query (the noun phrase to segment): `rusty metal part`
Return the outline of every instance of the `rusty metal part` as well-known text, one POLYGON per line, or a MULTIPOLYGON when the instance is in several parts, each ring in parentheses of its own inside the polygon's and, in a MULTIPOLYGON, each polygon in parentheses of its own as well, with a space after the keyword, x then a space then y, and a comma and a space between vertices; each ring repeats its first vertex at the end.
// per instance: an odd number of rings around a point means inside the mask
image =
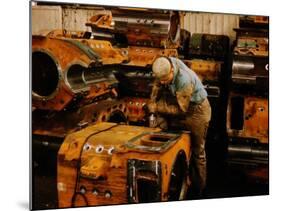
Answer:
POLYGON ((98 14, 91 17, 89 22, 88 22, 84 25, 91 27, 92 32, 91 33, 91 38, 95 39, 96 40, 107 40, 112 42, 113 43, 117 42, 115 41, 116 37, 114 31, 112 17, 111 13, 107 12, 107 13, 98 14))
POLYGON ((32 114, 32 134, 36 135, 52 137, 57 137, 64 138, 67 134, 81 129, 87 126, 95 123, 107 121, 114 122, 127 122, 127 110, 126 105, 123 101, 113 100, 105 100, 97 99, 97 101, 87 105, 83 106, 78 109, 63 110, 59 112, 53 111, 48 112, 40 110, 35 110, 32 114))
POLYGON ((86 23, 86 26, 90 26, 92 30, 92 36, 98 39, 109 39, 114 42, 121 44, 129 45, 134 46, 141 46, 167 48, 176 48, 179 46, 180 34, 180 27, 181 15, 177 12, 168 11, 164 12, 161 12, 157 10, 149 10, 127 9, 113 9, 111 14, 106 13, 104 14, 99 14, 92 17, 89 22, 86 23))
POLYGON ((257 183, 267 184, 269 181, 269 145, 265 143, 263 144, 259 143, 256 139, 242 138, 238 138, 234 137, 230 138, 230 142, 228 144, 228 157, 227 161, 230 166, 239 168, 239 171, 244 173, 251 182, 257 183))
MULTIPOLYGON (((53 38, 65 38, 78 39, 89 38, 89 32, 85 31, 70 31, 63 29, 54 29, 56 30, 48 31, 44 31, 40 34, 42 38, 46 37, 53 38)), ((38 36, 37 34, 36 36, 38 36)))
POLYGON ((248 56, 235 55, 233 59, 232 70, 232 81, 236 84, 243 84, 256 85, 257 89, 259 87, 265 87, 267 90, 269 79, 269 59, 268 57, 264 57, 248 56))
POLYGON ((258 146, 253 145, 239 144, 241 145, 235 144, 229 144, 228 147, 228 153, 230 157, 238 157, 242 158, 243 156, 245 157, 256 158, 256 162, 262 162, 263 164, 268 162, 268 156, 269 154, 268 145, 266 146, 262 146, 256 145, 258 146), (258 159, 259 158, 261 159, 258 159))
POLYGON ((179 44, 180 32, 180 16, 178 12, 159 12, 159 10, 142 10, 142 11, 123 9, 124 10, 117 9, 119 10, 112 10, 112 14, 114 23, 114 30, 118 33, 125 35, 127 39, 129 45, 156 47, 173 48, 177 48, 179 44))
MULTIPOLYGON (((59 151, 58 158, 58 176, 57 178, 58 186, 59 208, 68 207, 85 206, 84 202, 89 205, 120 204, 132 202, 163 201, 168 201, 173 185, 170 181, 175 172, 175 164, 180 152, 184 154, 186 158, 182 161, 187 165, 185 171, 187 172, 190 155, 190 139, 189 134, 185 133, 181 134, 170 134, 160 132, 158 128, 154 129, 150 128, 116 124, 112 123, 99 123, 68 135, 64 141, 59 151), (71 202, 71 199, 76 199, 81 193, 86 201, 75 200, 71 202), (153 194, 149 194, 145 197, 143 194, 144 189, 150 190, 153 194), (135 147, 128 147, 132 142, 135 147)), ((182 186, 185 190, 188 186, 182 186)))
POLYGON ((234 54, 239 55, 245 55, 264 56, 268 56, 269 54, 268 49, 269 51, 269 43, 268 38, 264 37, 252 37, 246 36, 248 37, 239 37, 237 40, 237 45, 234 49, 234 54))
POLYGON ((222 62, 216 61, 212 61, 196 59, 192 59, 194 60, 184 60, 184 62, 188 67, 194 71, 203 82, 214 81, 218 81, 219 79, 219 74, 220 76, 222 62))
POLYGON ((239 27, 258 28, 263 28, 268 27, 269 23, 269 17, 267 16, 256 16, 250 15, 246 15, 244 16, 240 16, 239 21, 239 27))
MULTIPOLYGON (((119 64, 127 60, 128 60, 127 55, 120 54, 120 50, 118 48, 114 48, 111 43, 111 42, 103 40, 99 40, 91 39, 84 38, 86 32, 76 32, 63 30, 63 31, 58 30, 54 30, 49 33, 46 37, 46 38, 62 40, 62 41, 67 42, 80 50, 81 56, 84 54, 92 59, 98 60, 99 59, 101 61, 94 61, 94 63, 100 62, 100 63, 104 65, 113 64, 119 64), (75 33, 75 36, 70 36, 75 33), (62 32, 62 34, 59 33, 62 32)), ((65 56, 71 56, 71 52, 67 52, 69 53, 65 56)), ((39 36, 40 39, 44 39, 44 36, 43 38, 39 36)), ((38 36, 34 36, 35 38, 38 37, 38 36)), ((43 47, 47 47, 49 46, 45 46, 43 47)))
POLYGON ((78 64, 74 65, 73 65, 66 71, 65 76, 65 81, 66 83, 73 93, 79 93, 87 91, 90 91, 86 98, 91 98, 94 96, 102 95, 98 93, 102 91, 103 92, 108 89, 113 88, 117 85, 118 81, 116 79, 114 75, 114 67, 110 66, 104 66, 101 68, 98 67, 94 68, 86 68, 78 64))
POLYGON ((246 55, 253 56, 251 55, 256 56, 267 56, 269 55, 267 50, 262 50, 261 52, 259 48, 247 48, 239 47, 235 47, 234 52, 235 55, 246 55))
POLYGON ((179 138, 179 135, 175 134, 161 133, 153 133, 147 132, 137 136, 128 141, 124 146, 129 149, 134 150, 148 152, 160 152, 167 149, 168 148, 175 143, 174 141, 179 138))
POLYGON ((157 160, 155 161, 150 161, 134 159, 130 159, 128 162, 128 186, 127 190, 128 196, 128 203, 145 202, 156 202, 161 200, 161 175, 162 167, 161 162, 157 160), (149 195, 148 193, 149 188, 149 195))
POLYGON ((152 87, 152 83, 154 79, 151 68, 152 64, 157 57, 162 56, 166 56, 177 57, 178 55, 176 49, 167 49, 153 48, 133 46, 129 46, 128 48, 122 48, 123 55, 128 55, 128 62, 122 63, 120 66, 120 70, 116 76, 119 81, 119 86, 122 93, 126 93, 126 95, 132 96, 145 97, 149 97, 152 87))
POLYGON ((228 104, 227 117, 227 132, 230 137, 255 139, 262 143, 268 143, 269 127, 268 128, 269 122, 268 124, 269 119, 268 106, 268 99, 259 97, 240 95, 232 93, 228 104))
POLYGON ((93 28, 96 29, 113 29, 112 26, 112 15, 110 14, 99 14, 95 15, 91 17, 89 22, 86 23, 86 26, 91 26, 93 31, 93 28))
POLYGON ((71 39, 64 37, 59 37, 57 32, 54 34, 50 34, 46 37, 38 36, 33 36, 32 41, 32 96, 33 98, 32 105, 37 108, 47 110, 54 110, 59 111, 63 109, 74 99, 77 94, 83 92, 83 95, 87 98, 94 98, 114 91, 114 86, 117 82, 114 78, 112 72, 115 69, 109 65, 119 64, 127 60, 127 57, 122 55, 119 50, 113 48, 110 42, 106 41, 82 39, 71 39), (98 70, 101 65, 104 65, 104 69, 108 69, 102 73, 98 70))
POLYGON ((126 114, 128 118, 129 121, 136 122, 141 121, 145 121, 146 113, 144 108, 149 100, 148 98, 135 98, 131 97, 129 98, 125 98, 124 101, 126 105, 127 111, 126 109, 126 114))
POLYGON ((128 55, 129 59, 127 63, 124 63, 124 65, 133 66, 146 67, 150 67, 156 58, 160 56, 175 57, 179 56, 176 49, 166 49, 154 48, 144 47, 130 46, 127 48, 122 49, 122 54, 125 55, 123 56, 128 55))

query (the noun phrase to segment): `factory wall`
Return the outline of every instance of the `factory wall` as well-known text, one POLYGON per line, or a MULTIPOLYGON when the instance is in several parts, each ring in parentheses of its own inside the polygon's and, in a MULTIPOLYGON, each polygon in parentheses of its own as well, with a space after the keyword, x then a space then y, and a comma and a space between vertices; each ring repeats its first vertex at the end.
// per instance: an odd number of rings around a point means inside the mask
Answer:
POLYGON ((33 6, 32 9, 32 20, 31 18, 32 23, 31 25, 32 29, 31 30, 33 35, 36 34, 36 35, 41 33, 44 31, 49 31, 55 29, 61 29, 62 27, 62 8, 59 6, 33 6))
POLYGON ((187 12, 184 18, 184 20, 183 27, 191 33, 204 33, 221 35, 225 35, 229 36, 229 37, 232 42, 235 38, 236 34, 233 29, 234 28, 238 28, 239 24, 239 15, 223 14, 206 13, 198 12, 187 12))
POLYGON ((32 34, 41 34, 42 32, 49 31, 55 29, 63 29, 77 31, 90 31, 90 27, 85 26, 86 22, 88 22, 92 16, 100 13, 105 11, 98 8, 92 8, 86 7, 82 8, 80 5, 79 9, 72 7, 49 6, 34 6, 32 9, 32 34))
MULTIPOLYGON (((86 7, 77 9, 74 7, 48 6, 34 6, 32 9, 32 34, 38 34, 42 31, 55 29, 78 30, 76 31, 85 30, 90 30, 90 28, 85 26, 85 23, 94 15, 103 11, 98 8, 92 8, 86 7)), ((192 33, 204 33, 225 35, 229 36, 231 40, 235 40, 235 33, 232 29, 238 27, 239 19, 239 15, 223 14, 206 13, 198 12, 187 12, 183 18, 184 22, 182 25, 183 27, 192 33)))

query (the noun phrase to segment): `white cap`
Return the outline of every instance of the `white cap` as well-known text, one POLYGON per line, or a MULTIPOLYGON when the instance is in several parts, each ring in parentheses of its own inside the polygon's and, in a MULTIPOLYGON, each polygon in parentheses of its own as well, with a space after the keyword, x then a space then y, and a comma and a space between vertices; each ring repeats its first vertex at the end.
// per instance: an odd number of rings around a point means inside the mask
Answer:
POLYGON ((153 73, 155 77, 161 80, 161 79, 166 78, 169 76, 171 69, 171 64, 167 57, 159 57, 153 62, 152 69, 153 73))

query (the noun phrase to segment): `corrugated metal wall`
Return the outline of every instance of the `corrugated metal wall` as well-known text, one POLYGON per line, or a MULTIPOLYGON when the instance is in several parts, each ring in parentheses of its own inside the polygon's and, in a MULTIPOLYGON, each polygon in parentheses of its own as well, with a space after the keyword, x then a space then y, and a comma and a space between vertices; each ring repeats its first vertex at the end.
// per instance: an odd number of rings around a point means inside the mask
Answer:
POLYGON ((49 31, 55 29, 61 29, 62 27, 62 8, 59 6, 33 6, 32 9, 32 34, 38 34, 43 31, 49 31))
MULTIPOLYGON (((85 23, 89 21, 92 16, 98 14, 102 12, 105 13, 104 10, 96 9, 82 8, 80 9, 68 7, 65 8, 60 6, 33 6, 32 9, 32 35, 39 34, 43 31, 48 31, 56 29, 63 29, 75 31, 90 31, 89 27, 85 26, 85 23)), ((109 11, 105 11, 107 12, 109 13, 109 11)))
POLYGON ((90 31, 90 28, 86 26, 85 27, 85 23, 89 21, 91 17, 102 12, 105 13, 111 13, 108 11, 97 9, 89 9, 85 8, 83 9, 63 8, 62 11, 62 28, 68 30, 80 31, 84 31, 86 30, 90 31))
MULTIPOLYGON (((94 15, 102 11, 97 9, 81 8, 78 9, 69 7, 70 8, 62 8, 59 6, 36 6, 32 8, 32 34, 38 34, 40 30, 64 29, 69 30, 91 30, 84 24, 94 15)), ((214 34, 225 35, 229 36, 231 40, 235 40, 235 33, 232 28, 238 27, 239 19, 239 15, 223 14, 204 13, 194 12, 188 12, 185 14, 183 27, 192 33, 205 33, 214 34)))
POLYGON ((187 12, 184 18, 184 22, 183 27, 191 33, 204 33, 221 35, 225 35, 229 36, 231 40, 235 39, 236 34, 233 30, 233 28, 237 28, 239 24, 239 15, 223 14, 204 13, 194 12, 187 12))

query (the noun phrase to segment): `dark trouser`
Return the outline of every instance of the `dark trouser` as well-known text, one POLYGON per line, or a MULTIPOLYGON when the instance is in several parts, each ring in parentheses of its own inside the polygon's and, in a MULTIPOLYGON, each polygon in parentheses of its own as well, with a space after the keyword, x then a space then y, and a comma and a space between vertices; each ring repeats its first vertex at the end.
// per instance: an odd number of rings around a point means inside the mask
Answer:
POLYGON ((162 97, 157 103, 157 111, 161 114, 172 114, 177 115, 181 113, 186 116, 185 119, 185 126, 187 130, 191 131, 192 156, 190 165, 191 179, 193 189, 194 193, 201 194, 204 189, 206 185, 206 159, 205 146, 206 134, 208 129, 209 123, 211 116, 211 108, 209 102, 207 98, 199 104, 190 103, 187 112, 183 113, 175 102, 171 102, 172 98, 167 99, 162 97))
POLYGON ((208 99, 206 99, 200 104, 193 104, 191 103, 188 109, 185 124, 186 122, 186 128, 191 131, 191 143, 192 153, 190 169, 191 173, 191 182, 193 189, 196 193, 200 195, 204 189, 206 185, 206 159, 205 146, 206 136, 211 116, 211 108, 208 99))

